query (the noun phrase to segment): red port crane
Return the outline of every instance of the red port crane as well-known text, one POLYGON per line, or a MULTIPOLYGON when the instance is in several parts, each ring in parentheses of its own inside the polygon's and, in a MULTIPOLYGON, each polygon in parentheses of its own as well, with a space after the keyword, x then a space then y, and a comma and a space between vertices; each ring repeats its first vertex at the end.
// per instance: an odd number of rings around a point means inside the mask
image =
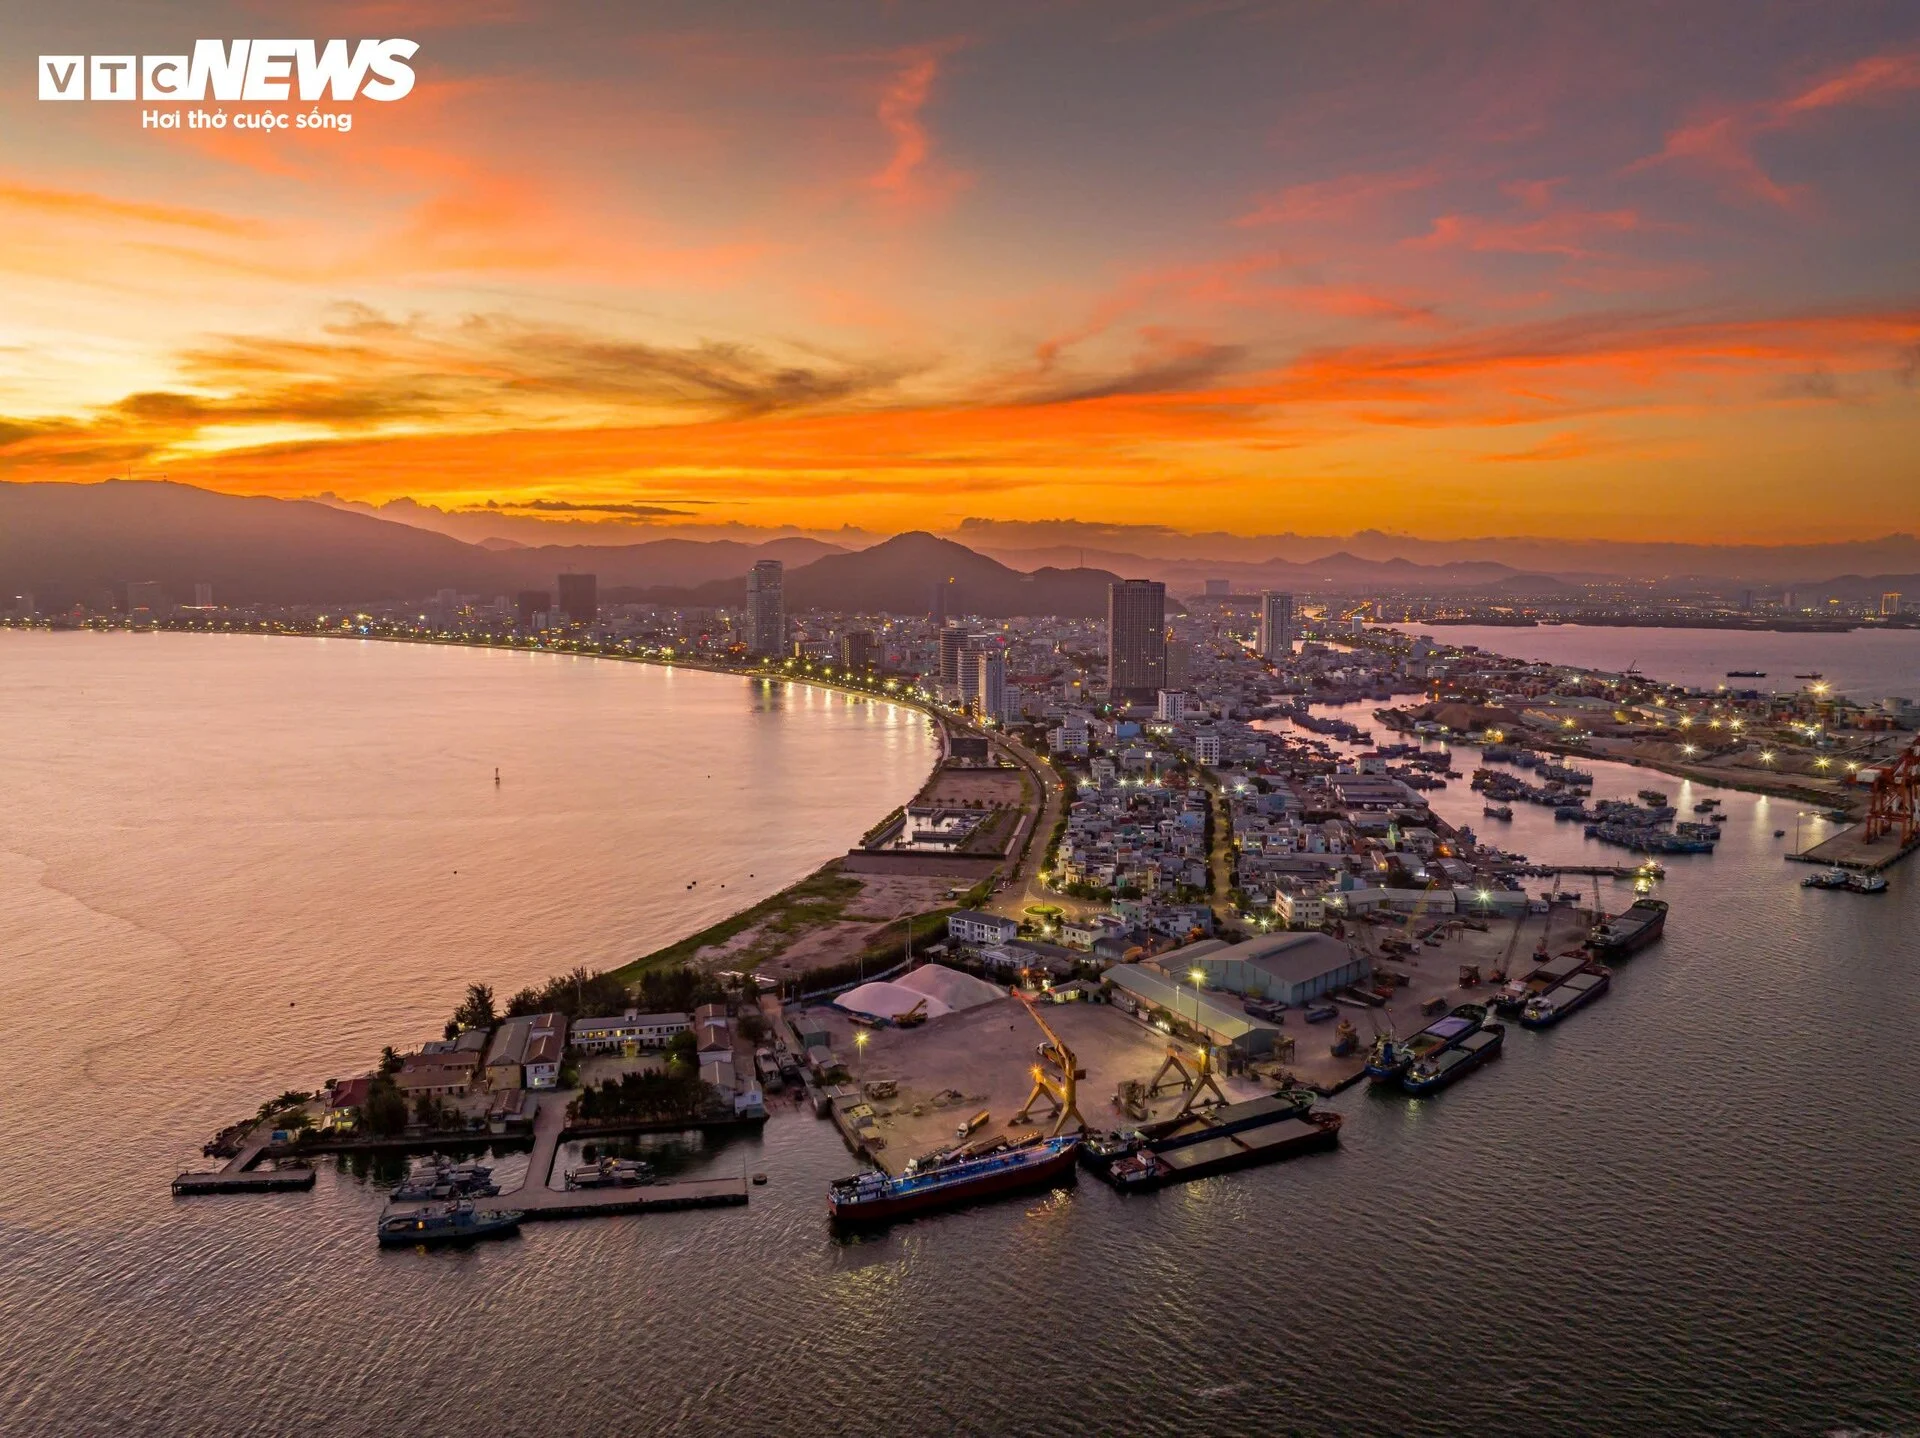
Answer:
POLYGON ((1916 739, 1889 764, 1880 768, 1873 781, 1864 837, 1869 843, 1897 831, 1897 841, 1902 849, 1920 839, 1920 737, 1916 739))

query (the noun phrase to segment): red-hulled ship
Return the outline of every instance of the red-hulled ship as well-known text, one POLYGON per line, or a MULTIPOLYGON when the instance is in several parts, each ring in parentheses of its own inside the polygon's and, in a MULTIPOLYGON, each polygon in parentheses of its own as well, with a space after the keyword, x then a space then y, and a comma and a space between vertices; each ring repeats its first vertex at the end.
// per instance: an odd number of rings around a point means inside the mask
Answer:
POLYGON ((829 1213, 834 1220, 853 1223, 882 1222, 989 1198, 1072 1180, 1079 1135, 1048 1139, 895 1177, 873 1170, 835 1181, 829 1188, 829 1213))

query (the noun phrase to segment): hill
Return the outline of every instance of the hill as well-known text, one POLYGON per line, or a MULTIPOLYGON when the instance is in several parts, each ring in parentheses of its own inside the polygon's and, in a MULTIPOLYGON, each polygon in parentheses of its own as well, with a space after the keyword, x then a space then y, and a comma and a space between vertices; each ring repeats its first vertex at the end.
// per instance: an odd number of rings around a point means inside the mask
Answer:
POLYGON ((420 596, 443 586, 480 591, 500 585, 499 557, 446 536, 305 501, 225 495, 170 482, 112 480, 96 484, 0 483, 0 591, 36 593, 44 606, 90 600, 116 582, 157 580, 175 600, 190 598, 196 583, 209 581, 224 601, 290 604, 343 602, 420 596))
MULTIPOLYGON (((1119 576, 1104 570, 1043 568, 1023 573, 955 542, 922 532, 910 532, 857 552, 829 555, 789 571, 784 579, 789 612, 817 609, 923 615, 933 607, 936 586, 950 585, 946 607, 951 614, 969 613, 994 618, 1047 614, 1084 619, 1106 615, 1108 586, 1119 576)), ((686 602, 720 605, 744 601, 745 575, 700 587, 678 598, 686 602)))

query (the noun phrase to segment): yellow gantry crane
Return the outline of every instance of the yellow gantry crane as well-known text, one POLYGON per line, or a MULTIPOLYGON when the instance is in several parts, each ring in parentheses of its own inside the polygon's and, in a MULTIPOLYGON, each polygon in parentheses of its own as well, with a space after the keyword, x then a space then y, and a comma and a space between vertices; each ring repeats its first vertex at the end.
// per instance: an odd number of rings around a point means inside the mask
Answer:
POLYGON ((1182 1061, 1182 1047, 1173 1043, 1167 1044, 1165 1061, 1146 1090, 1149 1098, 1157 1094, 1169 1071, 1178 1072, 1186 1095, 1174 1117, 1183 1117, 1195 1106, 1203 1092, 1211 1092, 1222 1105, 1231 1102, 1217 1081, 1211 1046, 1203 1041, 1195 1048, 1196 1060, 1191 1072, 1182 1061))
POLYGON ((1077 1058, 1040 1015, 1035 1001, 1022 997, 1021 1001, 1046 1038, 1037 1048, 1037 1061, 1031 1069, 1034 1085, 1025 1103, 1011 1121, 1015 1125, 1028 1121, 1033 1107, 1044 1099, 1054 1120, 1050 1135, 1059 1136, 1071 1121, 1083 1132, 1089 1127, 1077 1107, 1077 1083, 1087 1072, 1078 1066, 1077 1058))

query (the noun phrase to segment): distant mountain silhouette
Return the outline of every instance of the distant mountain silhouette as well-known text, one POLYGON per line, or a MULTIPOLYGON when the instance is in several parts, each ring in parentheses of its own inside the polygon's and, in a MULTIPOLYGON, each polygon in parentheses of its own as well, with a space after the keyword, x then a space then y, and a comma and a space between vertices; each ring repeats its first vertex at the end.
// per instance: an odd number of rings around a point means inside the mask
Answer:
MULTIPOLYGON (((948 613, 997 618, 1032 615, 1090 618, 1106 615, 1108 588, 1118 576, 1105 570, 1044 568, 1025 574, 953 541, 916 530, 858 552, 829 555, 787 572, 784 583, 789 612, 819 609, 911 615, 929 612, 936 586, 950 582, 948 613)), ((744 573, 738 578, 703 586, 681 597, 686 602, 720 605, 744 600, 744 573)))
POLYGON ((33 592, 44 607, 96 601, 101 591, 129 581, 158 581, 175 602, 191 601, 196 583, 210 582, 220 603, 323 604, 421 598, 445 587, 490 598, 524 588, 553 588, 558 574, 570 571, 596 573, 602 591, 697 585, 744 574, 758 558, 804 563, 836 549, 816 539, 790 538, 759 544, 658 539, 625 546, 468 543, 431 530, 316 501, 232 496, 172 482, 114 480, 96 484, 0 483, 0 592, 33 592))
POLYGON ((500 557, 445 536, 309 502, 225 495, 171 482, 113 480, 96 484, 0 483, 0 591, 36 593, 43 608, 94 599, 115 582, 158 581, 175 602, 191 602, 196 582, 211 582, 221 602, 324 603, 415 597, 442 587, 481 591, 501 584, 500 557))

